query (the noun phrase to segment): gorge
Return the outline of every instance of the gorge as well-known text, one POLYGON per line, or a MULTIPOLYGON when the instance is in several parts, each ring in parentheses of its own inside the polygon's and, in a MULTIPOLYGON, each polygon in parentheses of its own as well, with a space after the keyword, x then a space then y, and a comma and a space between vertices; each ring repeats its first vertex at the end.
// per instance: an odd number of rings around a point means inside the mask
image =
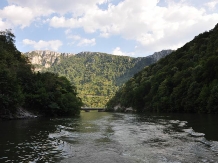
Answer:
POLYGON ((104 107, 108 100, 113 97, 115 93, 119 88, 123 84, 135 74, 141 70, 145 67, 156 62, 160 59, 170 54, 173 50, 162 50, 164 51, 154 53, 154 54, 146 57, 142 57, 136 58, 125 56, 117 56, 109 54, 97 52, 82 52, 77 54, 65 53, 61 53, 50 51, 35 51, 24 53, 23 54, 28 57, 30 61, 33 65, 35 67, 35 71, 46 72, 51 72, 59 74, 60 76, 64 76, 74 85, 76 85, 79 95, 82 99, 85 106, 92 107, 104 107))

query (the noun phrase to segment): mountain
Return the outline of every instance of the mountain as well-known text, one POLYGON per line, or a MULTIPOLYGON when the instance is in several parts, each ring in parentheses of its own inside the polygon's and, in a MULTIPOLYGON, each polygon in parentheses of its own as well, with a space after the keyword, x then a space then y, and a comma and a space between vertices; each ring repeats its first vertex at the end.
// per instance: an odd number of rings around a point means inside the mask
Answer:
POLYGON ((198 35, 191 41, 185 44, 185 45, 164 58, 161 59, 156 63, 145 68, 141 71, 134 75, 134 77, 127 81, 115 95, 107 104, 107 109, 110 110, 118 109, 124 110, 127 108, 131 107, 139 112, 149 111, 156 112, 187 112, 214 113, 218 113, 218 47, 218 24, 215 28, 209 31, 198 35))
POLYGON ((70 56, 75 55, 71 53, 62 53, 46 50, 45 51, 39 50, 35 50, 37 51, 26 52, 28 53, 23 53, 23 55, 28 56, 30 62, 34 65, 35 69, 35 71, 42 71, 56 64, 60 63, 61 58, 68 58, 70 56))
POLYGON ((126 71, 124 75, 121 75, 118 79, 117 77, 116 84, 120 86, 121 85, 123 84, 135 74, 140 71, 145 67, 154 63, 155 63, 162 58, 166 57, 168 55, 174 51, 172 50, 163 50, 159 52, 156 52, 152 55, 145 57, 143 57, 135 58, 135 63, 134 67, 131 68, 126 71))
POLYGON ((15 35, 9 30, 4 31, 0 31, 0 118, 17 118, 21 116, 17 112, 21 113, 25 108, 34 112, 41 115, 52 116, 77 115, 80 113, 80 109, 82 105, 81 99, 77 96, 76 87, 71 84, 65 77, 60 77, 55 74, 47 72, 44 73, 38 72, 37 73, 32 71, 32 66, 29 62, 29 60, 16 49, 15 42, 15 35))
POLYGON ((144 67, 156 62, 161 58, 164 57, 172 52, 172 50, 164 50, 147 57, 136 58, 124 56, 117 56, 109 54, 96 52, 82 52, 74 55, 70 54, 59 53, 48 51, 33 51, 29 53, 25 53, 24 55, 28 56, 33 64, 36 65, 37 70, 46 71, 57 73, 61 76, 67 77, 77 88, 77 90, 85 105, 92 107, 104 107, 107 101, 112 97, 122 84, 132 77, 136 73, 143 69, 144 67))

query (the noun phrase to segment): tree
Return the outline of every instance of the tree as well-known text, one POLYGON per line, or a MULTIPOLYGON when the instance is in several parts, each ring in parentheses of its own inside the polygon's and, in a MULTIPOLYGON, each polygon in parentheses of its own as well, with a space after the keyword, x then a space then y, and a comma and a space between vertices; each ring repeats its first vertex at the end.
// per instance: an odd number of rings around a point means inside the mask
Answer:
POLYGON ((47 72, 45 73, 33 73, 33 68, 28 59, 21 54, 16 48, 14 44, 15 40, 15 35, 10 31, 12 30, 0 31, 0 115, 5 113, 4 112, 11 113, 15 112, 18 107, 23 107, 34 110, 39 113, 48 116, 53 116, 74 115, 79 114, 80 107, 82 106, 82 100, 77 96, 76 87, 71 84, 65 77, 60 77, 56 74, 47 72))

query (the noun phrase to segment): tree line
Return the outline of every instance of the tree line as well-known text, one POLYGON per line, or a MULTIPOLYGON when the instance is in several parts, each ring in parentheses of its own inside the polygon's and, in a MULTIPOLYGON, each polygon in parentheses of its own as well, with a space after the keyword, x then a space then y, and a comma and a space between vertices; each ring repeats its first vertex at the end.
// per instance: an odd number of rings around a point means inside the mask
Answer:
POLYGON ((0 115, 4 115, 10 113, 15 113, 18 107, 22 107, 40 114, 47 116, 56 116, 75 115, 79 114, 82 103, 81 99, 78 97, 76 87, 71 84, 65 77, 60 77, 56 74, 49 72, 42 73, 38 72, 34 72, 34 67, 30 63, 27 57, 21 54, 17 49, 15 45, 15 37, 11 30, 6 30, 4 31, 0 31, 0 115))
POLYGON ((60 63, 52 65, 51 67, 45 70, 45 71, 49 72, 53 72, 59 74, 60 76, 64 76, 75 85, 76 85, 78 90, 79 96, 83 101, 85 106, 92 107, 105 107, 105 106, 109 99, 113 97, 120 86, 136 73, 142 69, 146 66, 154 62, 151 58, 134 58, 126 56, 117 56, 104 53, 92 52, 85 52, 66 58, 62 57, 60 63))
POLYGON ((112 99, 107 104, 107 109, 113 111, 115 106, 120 106, 121 110, 127 107, 133 107, 136 111, 141 112, 149 111, 156 112, 183 112, 194 113, 198 112, 203 113, 218 113, 218 47, 218 25, 216 25, 214 29, 203 33, 197 36, 191 41, 186 44, 185 45, 156 63, 144 68, 143 70, 136 74, 122 86, 112 99))

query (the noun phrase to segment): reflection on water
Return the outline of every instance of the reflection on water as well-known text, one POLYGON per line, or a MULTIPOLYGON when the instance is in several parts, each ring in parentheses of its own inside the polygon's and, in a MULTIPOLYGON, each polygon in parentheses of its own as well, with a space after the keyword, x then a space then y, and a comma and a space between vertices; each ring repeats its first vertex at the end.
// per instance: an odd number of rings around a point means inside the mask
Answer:
POLYGON ((218 162, 218 132, 216 116, 208 115, 176 114, 166 114, 144 115, 95 112, 81 112, 81 116, 76 118, 44 119, 21 120, 5 121, 0 122, 0 162, 61 162, 65 163, 69 162, 80 163, 85 162, 91 163, 128 162, 132 163, 141 162, 151 163, 156 162, 172 162, 176 163, 181 162, 218 162))

